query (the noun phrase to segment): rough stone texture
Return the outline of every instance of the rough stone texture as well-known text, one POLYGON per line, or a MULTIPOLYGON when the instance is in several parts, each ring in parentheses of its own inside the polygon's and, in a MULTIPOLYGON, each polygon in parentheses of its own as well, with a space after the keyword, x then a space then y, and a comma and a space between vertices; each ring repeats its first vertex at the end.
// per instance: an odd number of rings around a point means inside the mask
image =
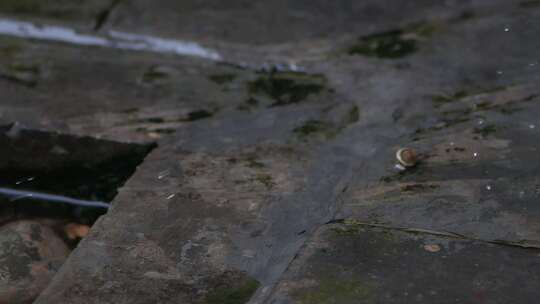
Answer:
POLYGON ((2 123, 17 120, 34 127, 119 140, 158 141, 159 147, 153 151, 115 199, 110 212, 99 220, 36 303, 245 303, 310 303, 385 302, 405 303, 408 295, 426 303, 451 301, 535 303, 538 266, 534 259, 538 253, 537 165, 539 118, 538 60, 540 11, 536 1, 419 1, 396 4, 389 1, 335 1, 330 3, 299 1, 210 3, 123 1, 103 27, 201 41, 218 47, 229 64, 151 54, 78 47, 2 38, 7 43, 1 54, 2 123), (399 174, 394 168, 396 149, 409 145, 424 154, 418 167, 399 174), (332 228, 344 227, 327 222, 354 224, 359 234, 334 236, 332 228), (298 63, 306 72, 287 71, 265 64, 274 61, 298 63), (508 293, 529 275, 522 294, 510 301, 508 293), (425 252, 422 245, 441 245, 441 252, 425 252), (289 4, 303 10, 304 16, 283 8, 289 4), (241 68, 247 62, 266 69, 241 68), (10 65, 14 63, 31 64, 29 69, 10 65), (329 254, 313 250, 324 245, 329 254), (329 289, 339 291, 331 296, 322 293, 329 289), (279 9, 280 15, 267 13, 279 9), (305 294, 312 290, 317 298, 305 294))
POLYGON ((183 58, 145 54, 98 48, 84 48, 53 44, 38 43, 12 38, 0 37, 0 88, 4 98, 0 106, 0 122, 7 123, 17 121, 28 127, 51 130, 80 135, 88 135, 123 141, 150 142, 170 133, 190 121, 205 118, 234 109, 247 99, 244 83, 251 75, 229 66, 183 58), (219 77, 225 77, 224 83, 219 77))
POLYGON ((109 26, 114 28, 134 30, 145 34, 156 34, 194 40, 218 41, 256 45, 261 44, 274 44, 294 42, 301 40, 333 38, 349 34, 364 34, 389 30, 389 26, 400 27, 407 23, 422 21, 428 16, 432 18, 450 17, 480 9, 489 9, 495 1, 476 0, 472 1, 418 1, 412 2, 372 0, 366 1, 344 0, 339 1, 309 0, 288 1, 284 0, 272 1, 257 0, 253 1, 235 0, 225 2, 217 0, 189 1, 159 0, 157 4, 143 0, 123 1, 112 15, 109 26))
POLYGON ((344 42, 355 40, 363 36, 397 30, 423 22, 455 21, 477 17, 496 15, 501 11, 514 10, 518 5, 518 1, 469 0, 445 1, 416 1, 412 2, 371 0, 365 1, 346 0, 332 1, 279 0, 270 2, 262 0, 251 1, 235 0, 225 3, 219 0, 187 1, 162 0, 150 2, 142 0, 121 1, 103 26, 104 30, 132 31, 141 34, 196 41, 204 45, 219 48, 226 61, 257 66, 264 63, 295 64, 309 60, 326 60, 340 52, 344 42))
POLYGON ((292 264, 276 290, 272 303, 341 303, 345 304, 396 303, 535 303, 538 292, 537 288, 540 278, 535 270, 540 266, 537 252, 471 241, 416 234, 393 230, 372 228, 351 223, 327 225, 319 229, 307 243, 303 251, 292 264), (441 250, 425 250, 433 247, 441 250))
POLYGON ((27 221, 18 221, 3 226, 0 230, 0 303, 31 303, 50 282, 69 254, 69 250, 60 238, 49 228, 37 222, 27 221))
MULTIPOLYGON (((339 102, 319 100, 314 106, 307 102, 296 107, 282 106, 258 114, 242 111, 222 119, 195 122, 188 128, 180 129, 175 137, 161 143, 121 191, 108 215, 95 225, 91 234, 74 253, 87 256, 84 267, 71 267, 69 260, 59 277, 71 277, 71 282, 57 281, 43 296, 46 301, 62 301, 66 299, 82 303, 88 296, 101 301, 133 301, 143 303, 159 294, 160 301, 172 303, 181 300, 197 303, 207 302, 218 281, 222 284, 239 284, 234 280, 228 280, 230 272, 248 273, 263 283, 269 284, 277 279, 286 266, 289 258, 302 243, 307 229, 316 224, 330 219, 333 211, 332 199, 341 189, 336 188, 341 166, 339 158, 319 150, 318 144, 327 137, 322 133, 320 139, 305 138, 294 130, 310 120, 297 121, 298 113, 309 114, 314 118, 335 115, 338 122, 350 114, 349 107, 340 112, 339 102), (93 286, 82 285, 76 278, 89 278, 94 282, 93 286), (136 288, 138 297, 132 299, 134 284, 145 288, 136 288), (305 202, 315 202, 318 207, 306 208, 305 202), (104 287, 114 283, 119 286, 113 291, 104 287), (246 128, 257 129, 255 133, 245 133, 246 128), (334 111, 322 111, 330 106, 337 107, 334 111), (163 282, 172 285, 163 290, 163 282), (305 171, 312 173, 313 177, 307 178, 305 171), (272 217, 281 222, 269 222, 272 217), (328 180, 318 179, 324 175, 328 180)), ((80 259, 76 264, 82 266, 80 259)))
MULTIPOLYGON (((344 197, 344 208, 337 217, 342 218, 352 217, 364 221, 387 224, 399 227, 414 227, 444 231, 450 231, 473 238, 519 242, 536 246, 540 245, 537 209, 534 202, 537 196, 537 167, 530 165, 536 157, 538 147, 534 143, 538 142, 536 128, 538 114, 536 105, 538 90, 533 87, 517 87, 501 92, 480 94, 440 106, 439 110, 445 118, 431 127, 419 130, 410 136, 412 141, 408 145, 416 148, 425 155, 418 166, 403 173, 389 171, 378 181, 372 181, 365 187, 365 181, 350 184, 350 190, 344 197)), ((388 159, 392 156, 388 150, 388 159)))

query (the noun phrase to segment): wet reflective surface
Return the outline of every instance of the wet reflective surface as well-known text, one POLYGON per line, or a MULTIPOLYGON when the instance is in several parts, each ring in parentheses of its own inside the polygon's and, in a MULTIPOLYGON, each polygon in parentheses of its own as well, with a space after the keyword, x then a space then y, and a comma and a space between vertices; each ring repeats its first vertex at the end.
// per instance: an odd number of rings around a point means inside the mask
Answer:
POLYGON ((24 218, 57 218, 88 225, 92 224, 98 217, 106 213, 108 205, 119 189, 151 149, 151 145, 126 144, 94 139, 23 129, 16 125, 0 127, 0 199, 0 216, 4 222, 24 218))

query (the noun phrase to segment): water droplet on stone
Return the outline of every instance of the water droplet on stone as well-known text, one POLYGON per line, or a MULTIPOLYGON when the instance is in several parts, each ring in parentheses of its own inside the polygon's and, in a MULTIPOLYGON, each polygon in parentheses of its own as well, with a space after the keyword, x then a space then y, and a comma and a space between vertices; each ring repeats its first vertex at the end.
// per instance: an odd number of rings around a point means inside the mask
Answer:
POLYGON ((170 171, 169 170, 165 170, 165 171, 160 172, 158 176, 158 179, 161 180, 168 176, 170 173, 170 171))

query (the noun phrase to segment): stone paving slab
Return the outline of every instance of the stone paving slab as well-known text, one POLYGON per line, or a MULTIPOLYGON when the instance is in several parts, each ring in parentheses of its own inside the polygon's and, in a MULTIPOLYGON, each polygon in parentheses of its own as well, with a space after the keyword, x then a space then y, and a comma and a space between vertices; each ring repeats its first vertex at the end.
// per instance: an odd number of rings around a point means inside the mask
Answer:
POLYGON ((535 303, 538 293, 537 288, 540 278, 537 272, 540 266, 539 262, 538 251, 490 244, 481 242, 440 237, 422 233, 410 233, 389 229, 382 229, 350 223, 342 224, 328 224, 320 228, 308 242, 291 265, 268 303, 363 303, 535 303))
POLYGON ((502 11, 519 13, 532 8, 520 6, 520 2, 474 0, 476 1, 416 1, 412 3, 389 1, 341 1, 337 2, 317 1, 252 1, 248 3, 241 1, 227 2, 226 8, 218 1, 208 1, 201 3, 160 0, 157 6, 156 2, 134 1, 121 1, 110 14, 103 27, 104 33, 110 30, 132 32, 139 34, 193 41, 218 49, 227 62, 258 67, 273 64, 284 66, 290 65, 295 68, 306 60, 327 60, 340 50, 344 41, 352 41, 375 34, 399 31, 411 25, 440 20, 458 20, 498 15, 502 11))
POLYGON ((492 11, 494 7, 507 6, 507 1, 419 1, 411 2, 389 1, 320 1, 251 1, 235 0, 225 3, 221 1, 186 1, 162 0, 158 3, 141 0, 121 2, 113 13, 107 26, 118 29, 129 29, 141 33, 166 36, 198 41, 236 43, 254 45, 282 44, 304 40, 331 39, 349 34, 364 35, 375 32, 381 32, 410 23, 422 21, 426 18, 448 18, 457 14, 471 13, 478 9, 487 12, 492 11))
MULTIPOLYGON (((339 157, 326 153, 317 146, 328 136, 355 121, 354 106, 328 97, 334 95, 328 92, 302 102, 284 105, 266 104, 266 111, 252 112, 240 111, 222 118, 216 117, 206 121, 193 122, 189 127, 180 129, 172 139, 164 139, 121 191, 108 214, 93 227, 93 232, 74 252, 53 283, 38 301, 43 303, 69 301, 73 303, 84 303, 89 297, 101 301, 130 301, 134 303, 145 303, 159 298, 164 304, 179 301, 195 303, 213 303, 214 291, 222 286, 235 291, 244 288, 239 278, 270 286, 277 280, 305 239, 307 230, 331 219, 333 198, 341 190, 338 186, 342 164, 339 157), (310 123, 310 118, 336 119, 335 125, 327 126, 321 131, 310 123), (305 134, 311 134, 315 128, 316 137, 305 138, 305 134), (89 280, 95 282, 91 287, 84 283, 89 280), (106 287, 112 284, 119 286, 113 290, 106 287), (170 284, 164 291, 163 282, 170 284)), ((266 91, 253 92, 264 106, 266 91)), ((252 289, 245 300, 255 293, 252 289)), ((226 293, 221 298, 234 297, 226 293)))
POLYGON ((451 232, 485 240, 497 240, 520 243, 531 246, 540 246, 537 221, 540 217, 536 203, 538 196, 538 174, 535 162, 539 148, 537 127, 539 111, 537 89, 532 87, 473 97, 453 105, 455 110, 440 110, 453 115, 459 112, 459 122, 452 126, 438 126, 417 132, 409 145, 424 153, 423 161, 416 167, 404 172, 397 171, 381 177, 380 181, 369 186, 351 184, 348 192, 344 197, 344 207, 339 217, 350 217, 365 221, 401 227, 411 227, 451 232))
POLYGON ((149 142, 170 134, 190 121, 207 118, 234 110, 244 104, 249 97, 246 91, 247 83, 257 78, 253 72, 202 60, 157 54, 130 52, 96 47, 86 48, 54 43, 37 42, 0 36, 0 88, 3 100, 0 106, 0 122, 7 123, 17 121, 26 126, 83 135, 99 136, 113 140, 149 142))

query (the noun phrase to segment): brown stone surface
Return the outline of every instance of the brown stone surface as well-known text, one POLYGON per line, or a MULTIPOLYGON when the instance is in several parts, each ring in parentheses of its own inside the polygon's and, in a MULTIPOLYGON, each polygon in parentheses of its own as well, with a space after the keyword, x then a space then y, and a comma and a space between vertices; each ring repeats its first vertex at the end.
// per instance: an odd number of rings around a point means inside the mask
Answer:
POLYGON ((27 221, 19 221, 7 224, 0 228, 0 303, 31 303, 50 282, 69 254, 69 250, 60 238, 49 228, 37 222, 27 221))

